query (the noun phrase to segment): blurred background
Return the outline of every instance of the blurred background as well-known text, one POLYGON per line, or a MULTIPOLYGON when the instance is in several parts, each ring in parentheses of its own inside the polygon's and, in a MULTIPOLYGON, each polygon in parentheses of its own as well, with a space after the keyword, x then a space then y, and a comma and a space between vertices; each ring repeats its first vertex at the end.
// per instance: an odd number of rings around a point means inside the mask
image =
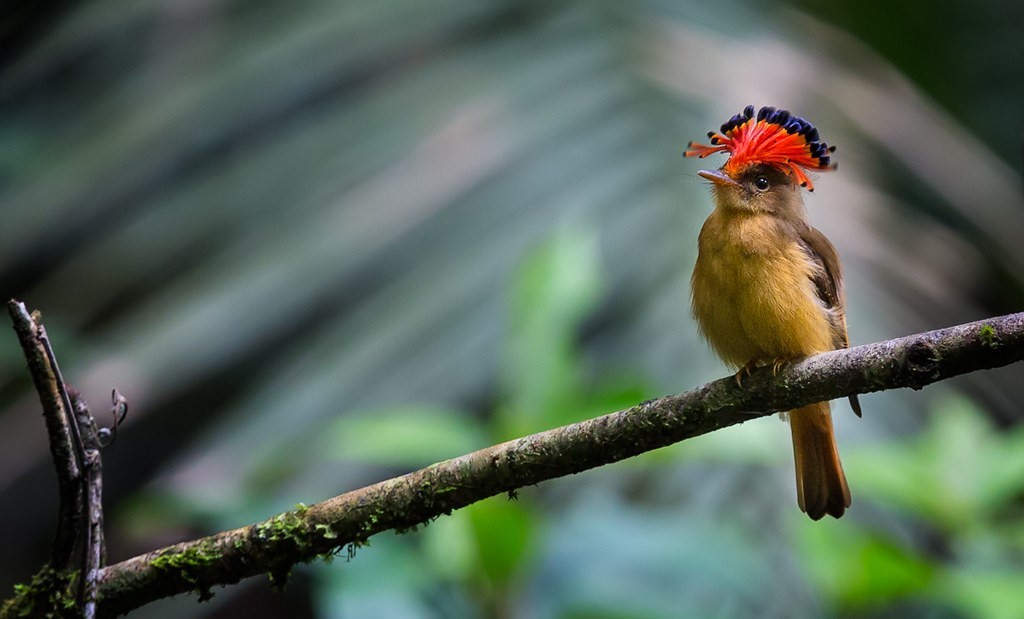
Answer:
MULTIPOLYGON (((699 339, 689 312, 688 281, 710 197, 682 150, 749 104, 782 106, 810 119, 837 149, 838 173, 820 175, 807 201, 811 221, 834 241, 845 261, 851 340, 865 343, 1024 309, 1024 204, 1021 180, 1024 4, 1014 0, 983 3, 801 0, 482 2, 446 0, 369 2, 184 0, 11 2, 0 8, 0 292, 41 310, 64 371, 105 424, 112 386, 130 399, 130 417, 104 458, 109 561, 252 521, 512 437, 618 409, 649 397, 682 391, 728 373, 699 339)), ((297 569, 283 594, 259 577, 221 590, 205 605, 186 595, 141 608, 132 617, 483 617, 488 618, 843 617, 1016 618, 1024 616, 1024 369, 1018 365, 927 388, 863 396, 864 419, 855 419, 844 401, 834 405, 839 441, 855 502, 843 520, 812 523, 796 507, 788 428, 774 419, 756 421, 609 467, 519 491, 519 500, 491 499, 405 535, 383 534, 356 552, 297 569)), ((55 521, 56 487, 39 410, 16 338, 8 330, 0 344, 0 591, 30 577, 47 558, 55 521)))

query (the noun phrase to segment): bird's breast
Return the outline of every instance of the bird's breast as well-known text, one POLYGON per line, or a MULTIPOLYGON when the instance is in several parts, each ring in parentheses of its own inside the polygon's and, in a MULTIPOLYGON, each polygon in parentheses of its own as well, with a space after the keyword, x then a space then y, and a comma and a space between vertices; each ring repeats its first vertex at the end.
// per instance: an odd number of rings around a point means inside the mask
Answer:
POLYGON ((802 249, 794 232, 788 231, 784 223, 769 215, 751 215, 724 217, 717 210, 705 223, 699 238, 699 252, 692 279, 692 310, 702 333, 723 360, 738 367, 752 361, 766 362, 779 358, 795 358, 830 350, 832 346, 828 311, 818 298, 811 277, 814 265, 802 249))

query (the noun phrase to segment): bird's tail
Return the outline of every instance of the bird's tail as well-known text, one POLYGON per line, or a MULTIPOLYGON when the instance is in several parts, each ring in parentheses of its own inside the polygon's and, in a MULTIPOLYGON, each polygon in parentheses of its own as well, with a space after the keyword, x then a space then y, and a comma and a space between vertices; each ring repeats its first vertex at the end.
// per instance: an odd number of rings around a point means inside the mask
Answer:
POLYGON ((839 519, 851 503, 851 496, 839 457, 834 435, 829 402, 819 402, 789 412, 794 452, 798 502, 800 509, 815 521, 827 514, 839 519))

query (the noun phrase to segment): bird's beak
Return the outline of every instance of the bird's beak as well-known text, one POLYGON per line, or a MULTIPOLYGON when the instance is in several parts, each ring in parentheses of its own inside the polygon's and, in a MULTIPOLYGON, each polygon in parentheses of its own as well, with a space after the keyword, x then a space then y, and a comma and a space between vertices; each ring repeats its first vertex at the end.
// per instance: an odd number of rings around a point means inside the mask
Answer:
POLYGON ((726 174, 720 170, 701 170, 697 172, 699 176, 718 185, 725 186, 741 187, 742 186, 726 174))

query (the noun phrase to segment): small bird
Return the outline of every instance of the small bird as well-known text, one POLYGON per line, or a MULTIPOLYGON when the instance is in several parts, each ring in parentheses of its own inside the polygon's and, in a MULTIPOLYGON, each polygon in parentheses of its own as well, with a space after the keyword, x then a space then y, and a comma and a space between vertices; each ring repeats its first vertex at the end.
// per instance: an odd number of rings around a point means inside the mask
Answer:
MULTIPOLYGON (((819 139, 818 130, 809 122, 782 109, 763 107, 755 115, 753 106, 749 106, 721 126, 721 132, 709 132, 710 146, 690 142, 684 156, 702 158, 722 151, 730 155, 720 170, 700 170, 698 175, 710 181, 715 208, 699 232, 697 261, 692 276, 692 309, 701 333, 722 360, 739 369, 735 376, 738 383, 756 367, 771 365, 774 372, 793 360, 831 350, 849 347, 841 266, 838 253, 828 239, 807 222, 801 189, 814 190, 806 171, 836 169, 830 158, 835 149, 819 139)), ((829 401, 807 405, 788 412, 794 451, 798 505, 814 521, 828 514, 839 519, 852 502, 836 446, 829 401)), ((855 395, 849 399, 856 415, 862 414, 855 395)))

